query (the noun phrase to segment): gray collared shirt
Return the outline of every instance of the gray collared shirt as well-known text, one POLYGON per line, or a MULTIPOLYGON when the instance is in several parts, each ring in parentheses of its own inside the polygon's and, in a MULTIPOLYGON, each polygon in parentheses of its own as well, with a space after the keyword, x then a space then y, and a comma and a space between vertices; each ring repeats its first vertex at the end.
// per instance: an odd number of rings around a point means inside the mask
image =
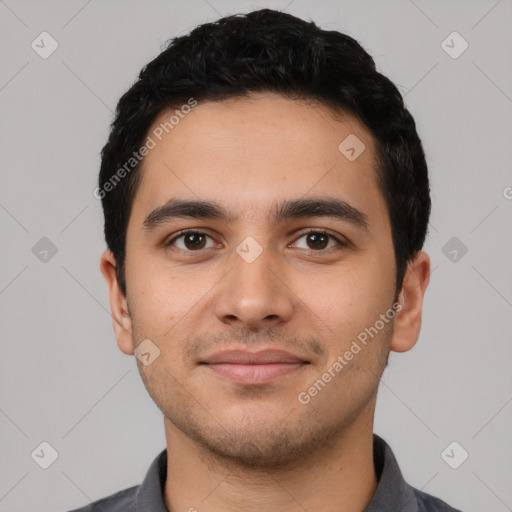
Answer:
MULTIPOLYGON (((373 441, 375 470, 378 477, 378 485, 372 500, 362 512, 460 512, 439 499, 425 493, 412 487, 404 480, 395 457, 389 445, 377 435, 373 434, 373 441)), ((141 485, 137 485, 96 501, 84 507, 69 512, 168 512, 163 498, 167 469, 167 450, 163 450, 153 461, 141 485)))

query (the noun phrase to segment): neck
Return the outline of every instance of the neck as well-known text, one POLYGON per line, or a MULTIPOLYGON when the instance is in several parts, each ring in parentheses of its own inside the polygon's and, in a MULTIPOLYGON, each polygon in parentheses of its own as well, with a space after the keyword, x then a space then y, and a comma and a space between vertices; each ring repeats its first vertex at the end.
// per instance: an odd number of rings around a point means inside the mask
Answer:
POLYGON ((165 486, 165 502, 169 512, 185 511, 196 512, 236 511, 253 512, 264 510, 270 512, 362 512, 371 500, 377 486, 373 457, 373 407, 369 407, 349 426, 328 444, 304 455, 300 462, 289 468, 267 469, 242 467, 232 460, 221 459, 182 433, 168 419, 164 419, 167 444, 167 480, 165 486))

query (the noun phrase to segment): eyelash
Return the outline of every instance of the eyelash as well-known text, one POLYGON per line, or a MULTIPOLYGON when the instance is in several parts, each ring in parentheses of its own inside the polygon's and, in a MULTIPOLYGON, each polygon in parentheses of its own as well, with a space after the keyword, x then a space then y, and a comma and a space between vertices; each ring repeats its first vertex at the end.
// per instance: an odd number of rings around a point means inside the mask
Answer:
MULTIPOLYGON (((297 238, 299 239, 311 233, 325 235, 331 239, 335 240, 337 244, 343 248, 346 248, 350 245, 346 242, 333 235, 328 232, 313 228, 303 233, 297 238)), ((204 235, 208 237, 213 238, 211 236, 204 232, 197 230, 188 229, 180 232, 175 236, 167 242, 163 243, 165 247, 171 247, 174 242, 179 239, 189 234, 197 234, 204 235)), ((310 249, 309 252, 312 253, 319 253, 326 252, 332 249, 337 249, 335 248, 331 248, 329 249, 322 249, 318 250, 310 249)), ((177 249, 177 250, 191 253, 204 251, 204 249, 200 249, 196 251, 189 250, 177 249)))

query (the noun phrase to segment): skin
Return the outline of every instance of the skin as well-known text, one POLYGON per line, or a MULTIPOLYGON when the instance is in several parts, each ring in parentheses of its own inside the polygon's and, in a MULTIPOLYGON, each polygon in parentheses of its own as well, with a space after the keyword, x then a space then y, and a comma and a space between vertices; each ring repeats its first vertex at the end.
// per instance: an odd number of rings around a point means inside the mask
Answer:
MULTIPOLYGON (((298 394, 309 389, 365 329, 373 325, 394 303, 395 260, 386 205, 375 178, 375 141, 364 125, 351 116, 336 119, 329 110, 316 104, 289 100, 275 94, 259 93, 248 98, 199 103, 144 159, 141 184, 135 197, 127 231, 126 256, 127 297, 120 291, 115 272, 115 259, 108 249, 102 254, 100 266, 107 283, 117 345, 128 356, 146 338, 160 349, 160 356, 147 366, 136 360, 145 386, 163 414, 168 454, 168 473, 164 500, 169 511, 286 511, 360 512, 370 502, 377 485, 371 445, 377 388, 390 351, 403 352, 413 348, 419 336, 424 293, 429 281, 430 259, 422 250, 409 264, 399 299, 402 309, 308 404, 299 403, 298 394), (213 373, 198 361, 215 351, 240 348, 255 351, 265 348, 285 349, 311 362, 299 370, 259 386, 240 386, 213 373), (368 233, 345 221, 328 217, 289 219, 273 227, 266 215, 276 201, 313 197, 341 198, 368 216, 368 233), (145 216, 171 198, 217 200, 238 218, 228 223, 218 220, 174 219, 146 234, 142 228, 145 216), (355 161, 349 161, 337 148, 349 134, 355 134, 367 147, 355 161), (262 254, 250 264, 237 254, 236 247, 249 235, 262 247, 262 254), (163 245, 182 229, 195 229, 208 235, 200 249, 180 238, 167 248, 163 245), (304 233, 310 227, 350 242, 344 248, 331 239, 319 248, 304 233)), ((164 111, 153 126, 170 117, 164 111)))

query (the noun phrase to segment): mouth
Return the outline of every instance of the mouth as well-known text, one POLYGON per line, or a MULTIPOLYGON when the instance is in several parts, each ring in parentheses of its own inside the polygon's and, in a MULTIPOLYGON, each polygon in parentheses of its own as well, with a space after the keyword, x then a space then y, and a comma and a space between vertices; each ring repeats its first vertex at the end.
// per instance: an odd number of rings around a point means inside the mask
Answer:
POLYGON ((300 370, 311 363, 310 362, 292 354, 281 350, 265 350, 257 352, 252 352, 237 350, 216 353, 202 361, 199 364, 204 366, 207 370, 212 372, 221 377, 240 385, 262 385, 284 376, 300 370))

